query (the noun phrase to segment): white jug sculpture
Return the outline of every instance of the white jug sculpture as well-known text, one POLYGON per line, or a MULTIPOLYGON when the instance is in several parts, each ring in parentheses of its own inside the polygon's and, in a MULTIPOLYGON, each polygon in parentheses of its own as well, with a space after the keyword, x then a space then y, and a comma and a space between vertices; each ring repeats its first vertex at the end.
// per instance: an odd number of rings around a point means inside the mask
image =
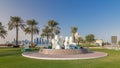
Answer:
POLYGON ((56 45, 55 44, 55 39, 53 39, 51 40, 52 44, 52 49, 55 49, 56 45))
POLYGON ((67 37, 65 37, 65 42, 64 43, 65 49, 69 49, 69 38, 67 37))
POLYGON ((61 49, 61 46, 57 43, 59 43, 59 39, 58 35, 55 35, 55 47, 56 45, 55 49, 61 49))
POLYGON ((69 40, 69 45, 77 46, 75 45, 77 44, 73 42, 73 37, 71 36, 69 40))

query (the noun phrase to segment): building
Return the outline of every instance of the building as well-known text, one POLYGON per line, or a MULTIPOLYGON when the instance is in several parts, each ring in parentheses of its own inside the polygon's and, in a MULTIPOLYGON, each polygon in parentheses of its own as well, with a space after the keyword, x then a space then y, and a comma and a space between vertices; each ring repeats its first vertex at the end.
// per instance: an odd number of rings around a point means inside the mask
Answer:
POLYGON ((103 40, 101 39, 97 39, 95 43, 99 46, 102 46, 103 44, 103 40))

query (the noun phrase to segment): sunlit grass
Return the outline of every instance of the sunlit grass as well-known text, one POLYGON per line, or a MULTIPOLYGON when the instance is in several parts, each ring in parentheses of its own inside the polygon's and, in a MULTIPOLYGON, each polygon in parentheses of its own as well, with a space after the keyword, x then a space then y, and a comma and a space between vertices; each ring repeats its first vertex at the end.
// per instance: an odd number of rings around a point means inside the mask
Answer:
POLYGON ((21 57, 21 53, 22 53, 20 48, 5 48, 1 49, 0 47, 0 68, 120 68, 120 51, 113 50, 103 49, 92 49, 90 50, 105 52, 109 54, 107 57, 94 59, 80 60, 67 60, 69 61, 63 60, 62 61, 56 60, 41 60, 26 58, 22 56, 21 57))

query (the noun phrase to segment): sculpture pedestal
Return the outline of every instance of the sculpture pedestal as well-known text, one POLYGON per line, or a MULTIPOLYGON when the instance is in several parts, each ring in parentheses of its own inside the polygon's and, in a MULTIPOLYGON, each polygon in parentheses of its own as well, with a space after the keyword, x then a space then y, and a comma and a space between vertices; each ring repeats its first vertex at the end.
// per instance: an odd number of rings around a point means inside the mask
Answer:
POLYGON ((72 49, 41 49, 39 52, 39 53, 44 54, 57 55, 68 55, 81 54, 88 53, 90 52, 86 49, 87 50, 79 49, 74 49, 76 50, 72 49))

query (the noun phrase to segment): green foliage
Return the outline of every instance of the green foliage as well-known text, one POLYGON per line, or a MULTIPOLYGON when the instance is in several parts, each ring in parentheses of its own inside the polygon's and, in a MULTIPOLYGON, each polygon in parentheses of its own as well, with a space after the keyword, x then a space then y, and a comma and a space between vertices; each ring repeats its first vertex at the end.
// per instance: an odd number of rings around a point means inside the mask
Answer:
POLYGON ((78 40, 78 44, 81 43, 85 42, 83 41, 85 40, 81 37, 78 37, 77 42, 78 40))
POLYGON ((50 35, 52 31, 49 27, 50 26, 45 26, 44 30, 43 28, 42 31, 41 37, 42 35, 42 37, 46 36, 48 38, 50 35))
POLYGON ((39 30, 37 26, 38 24, 38 22, 36 20, 32 19, 31 20, 27 20, 27 26, 29 26, 25 28, 24 32, 27 34, 31 34, 31 46, 35 47, 33 45, 33 35, 35 34, 39 34, 39 30))
POLYGON ((38 22, 36 20, 32 19, 31 20, 27 20, 27 25, 28 27, 24 29, 26 30, 24 30, 26 34, 31 34, 31 33, 35 34, 39 34, 39 30, 37 26, 38 24, 38 22))
POLYGON ((75 34, 77 32, 78 28, 74 26, 72 27, 71 28, 71 33, 75 34))
POLYGON ((49 20, 48 22, 48 26, 50 26, 52 28, 60 24, 58 23, 57 22, 53 20, 49 20))
POLYGON ((93 34, 90 34, 86 36, 86 42, 87 42, 91 43, 95 41, 94 36, 93 34))
POLYGON ((1 22, 0 23, 0 36, 1 38, 5 38, 6 34, 7 36, 7 31, 6 31, 4 26, 3 26, 1 22))
POLYGON ((49 20, 47 24, 47 26, 46 26, 42 29, 42 33, 41 36, 46 36, 48 38, 49 37, 54 38, 52 37, 56 34, 57 36, 60 32, 60 28, 58 27, 59 23, 57 23, 57 22, 53 20, 49 20))
POLYGON ((51 31, 51 36, 55 34, 58 35, 60 32, 60 28, 58 27, 59 23, 53 20, 49 20, 48 22, 48 26, 51 31))
POLYGON ((120 46, 120 41, 118 43, 120 46))
POLYGON ((11 15, 10 20, 8 24, 8 30, 11 30, 16 29, 16 46, 18 46, 18 37, 19 27, 22 29, 24 29, 25 25, 24 22, 20 17, 16 16, 12 17, 11 15))
POLYGON ((61 28, 57 27, 54 29, 54 33, 57 35, 61 34, 60 33, 60 29, 61 28))
POLYGON ((52 46, 48 46, 48 49, 52 49, 52 46))
POLYGON ((8 29, 10 30, 15 29, 19 27, 23 29, 24 29, 25 25, 24 21, 19 17, 17 16, 12 17, 11 15, 10 20, 8 24, 8 29))
POLYGON ((24 34, 31 34, 31 33, 35 34, 39 34, 39 30, 35 25, 32 29, 29 27, 25 28, 24 32, 26 33, 24 34))
POLYGON ((32 27, 33 26, 39 25, 38 24, 38 22, 34 19, 30 19, 32 20, 27 20, 27 25, 32 27))

